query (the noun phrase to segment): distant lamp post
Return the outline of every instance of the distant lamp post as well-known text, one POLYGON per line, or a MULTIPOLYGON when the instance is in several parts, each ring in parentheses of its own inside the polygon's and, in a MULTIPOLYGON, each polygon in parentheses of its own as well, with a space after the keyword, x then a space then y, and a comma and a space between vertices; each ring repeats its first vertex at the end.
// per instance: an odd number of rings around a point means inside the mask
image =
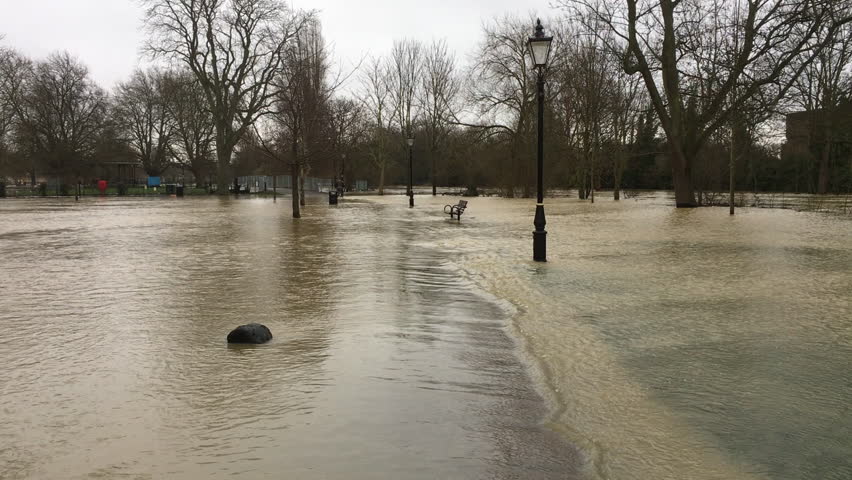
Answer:
POLYGON ((546 223, 543 200, 543 143, 544 133, 543 129, 544 117, 544 73, 549 57, 553 37, 545 36, 543 27, 540 20, 537 20, 534 36, 529 38, 529 46, 531 55, 537 71, 538 128, 537 153, 537 202, 534 221, 535 230, 533 234, 534 240, 534 261, 547 262, 546 247, 546 234, 545 227, 546 223))
POLYGON ((413 177, 413 152, 414 138, 410 137, 406 140, 409 148, 409 184, 408 188, 409 192, 409 203, 410 209, 414 207, 413 177))

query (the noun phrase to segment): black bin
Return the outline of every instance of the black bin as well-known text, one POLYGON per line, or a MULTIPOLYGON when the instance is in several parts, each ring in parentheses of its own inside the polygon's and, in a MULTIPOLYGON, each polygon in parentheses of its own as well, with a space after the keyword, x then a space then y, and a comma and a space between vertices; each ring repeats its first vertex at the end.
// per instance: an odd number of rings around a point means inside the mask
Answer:
POLYGON ((0 198, 5 198, 6 196, 6 186, 4 182, 0 182, 0 198))
POLYGON ((329 205, 337 205, 338 203, 338 195, 336 191, 329 191, 329 205))
POLYGON ((184 195, 184 186, 182 185, 177 185, 176 188, 175 192, 177 197, 183 197, 184 195))
POLYGON ((167 194, 171 195, 176 193, 175 185, 173 184, 167 184, 166 187, 166 194, 167 194))

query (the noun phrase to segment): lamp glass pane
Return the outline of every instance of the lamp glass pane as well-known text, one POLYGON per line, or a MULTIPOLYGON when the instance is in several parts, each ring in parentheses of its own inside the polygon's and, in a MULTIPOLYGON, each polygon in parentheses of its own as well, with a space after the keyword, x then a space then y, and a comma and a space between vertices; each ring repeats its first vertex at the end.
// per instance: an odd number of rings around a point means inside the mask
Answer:
POLYGON ((414 145, 414 139, 412 138, 408 138, 410 139, 407 139, 408 146, 410 146, 410 147, 414 145))
POLYGON ((551 43, 550 39, 545 40, 534 40, 530 42, 530 44, 534 62, 537 66, 545 66, 547 62, 551 43))

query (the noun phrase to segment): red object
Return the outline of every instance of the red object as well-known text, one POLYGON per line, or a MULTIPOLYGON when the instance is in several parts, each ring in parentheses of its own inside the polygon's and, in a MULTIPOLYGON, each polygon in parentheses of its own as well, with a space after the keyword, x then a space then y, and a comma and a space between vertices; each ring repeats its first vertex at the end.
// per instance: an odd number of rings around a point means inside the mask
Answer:
POLYGON ((105 194, 105 193, 107 189, 107 181, 105 180, 99 180, 97 186, 98 190, 102 193, 100 194, 105 194))

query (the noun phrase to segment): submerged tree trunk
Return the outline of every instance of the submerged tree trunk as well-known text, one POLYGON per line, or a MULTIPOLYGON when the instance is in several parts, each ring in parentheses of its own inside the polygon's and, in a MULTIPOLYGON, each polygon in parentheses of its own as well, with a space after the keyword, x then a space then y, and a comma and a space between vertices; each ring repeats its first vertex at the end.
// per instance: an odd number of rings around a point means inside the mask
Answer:
POLYGON ((670 148, 676 206, 678 208, 694 208, 698 206, 696 200, 690 162, 686 157, 682 149, 677 147, 670 148))
POLYGON ((614 178, 613 197, 615 201, 620 201, 620 197, 621 183, 626 162, 627 153, 623 151, 619 151, 615 154, 614 171, 614 178))
POLYGON ((432 183, 432 195, 436 197, 437 191, 437 170, 436 172, 437 162, 435 153, 433 150, 432 155, 432 167, 431 171, 432 183))
POLYGON ((729 215, 735 215, 735 162, 736 162, 734 146, 734 131, 732 128, 731 137, 729 167, 729 215))
POLYGON ((305 182, 305 178, 307 173, 305 169, 300 169, 299 182, 299 199, 300 205, 304 207, 306 205, 305 200, 305 190, 304 186, 305 182))
POLYGON ((229 177, 230 179, 229 168, 231 153, 231 149, 217 144, 217 193, 220 195, 228 195, 229 177))
POLYGON ((300 210, 299 191, 300 166, 295 162, 291 164, 291 179, 292 201, 293 218, 300 218, 301 216, 300 210))
POLYGON ((591 203, 595 203, 595 177, 594 162, 590 171, 590 199, 591 203))
POLYGON ((378 194, 380 195, 384 195, 385 175, 385 162, 381 162, 380 169, 380 177, 379 181, 378 194))

